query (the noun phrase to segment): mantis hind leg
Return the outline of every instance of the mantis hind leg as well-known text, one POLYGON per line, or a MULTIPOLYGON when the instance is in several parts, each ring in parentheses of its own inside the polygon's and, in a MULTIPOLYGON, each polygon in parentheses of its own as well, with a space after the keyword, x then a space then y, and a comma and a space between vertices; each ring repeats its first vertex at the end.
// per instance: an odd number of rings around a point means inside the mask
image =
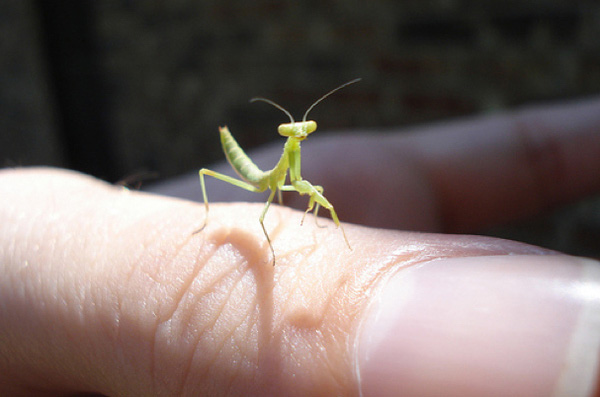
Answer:
POLYGON ((276 262, 274 249, 270 238, 268 234, 264 225, 264 219, 267 212, 274 198, 274 196, 276 191, 275 189, 271 191, 271 192, 264 207, 259 219, 259 221, 263 230, 263 232, 266 238, 273 257, 273 266, 275 266, 275 260, 276 262))
MULTIPOLYGON (((204 178, 205 175, 211 176, 222 181, 244 189, 253 192, 259 192, 264 191, 249 183, 205 168, 203 168, 199 171, 199 175, 205 207, 205 217, 203 225, 192 234, 200 233, 206 226, 208 219, 209 207, 204 178)), ((275 265, 275 253, 269 236, 263 222, 270 205, 274 198, 275 192, 277 190, 273 190, 270 195, 259 219, 264 234, 266 238, 273 256, 273 265, 275 265)))
POLYGON ((203 224, 200 228, 192 233, 195 234, 201 232, 206 226, 208 219, 209 205, 206 190, 204 178, 205 175, 211 176, 222 181, 244 189, 249 191, 256 192, 260 192, 261 190, 247 182, 239 180, 235 178, 204 168, 199 171, 199 175, 202 192, 205 208, 205 216, 203 224))

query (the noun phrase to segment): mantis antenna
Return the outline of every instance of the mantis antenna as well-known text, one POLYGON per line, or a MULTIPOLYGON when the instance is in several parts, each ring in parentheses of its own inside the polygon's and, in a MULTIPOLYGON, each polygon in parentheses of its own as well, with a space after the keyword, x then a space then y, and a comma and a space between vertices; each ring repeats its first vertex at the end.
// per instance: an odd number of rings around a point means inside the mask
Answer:
MULTIPOLYGON (((305 113, 303 117, 302 122, 306 122, 309 112, 319 103, 329 96, 341 89, 347 86, 357 82, 361 80, 361 78, 356 78, 337 87, 327 93, 321 97, 310 106, 305 113)), ((255 97, 250 100, 251 103, 259 101, 265 102, 279 109, 285 113, 289 118, 292 124, 296 123, 291 114, 284 108, 280 105, 269 99, 261 97, 255 97)))
POLYGON ((319 103, 329 96, 341 89, 347 86, 357 82, 361 80, 361 78, 357 78, 355 79, 343 84, 340 86, 332 90, 324 95, 316 101, 308 108, 303 117, 303 122, 306 122, 307 117, 310 111, 319 103))
POLYGON ((259 97, 255 97, 250 100, 250 103, 257 102, 255 101, 260 101, 265 102, 283 111, 289 118, 292 124, 296 123, 295 122, 295 121, 290 113, 284 108, 280 105, 271 100, 265 98, 259 97))

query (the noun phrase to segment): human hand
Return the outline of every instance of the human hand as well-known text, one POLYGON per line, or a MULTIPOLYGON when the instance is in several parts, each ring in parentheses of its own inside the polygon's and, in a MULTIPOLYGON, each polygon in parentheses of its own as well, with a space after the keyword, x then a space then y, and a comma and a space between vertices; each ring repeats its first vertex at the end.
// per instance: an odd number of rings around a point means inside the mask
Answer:
POLYGON ((299 227, 300 213, 273 205, 265 223, 272 234, 278 265, 271 267, 269 251, 256 217, 262 207, 249 204, 212 204, 208 227, 200 233, 192 234, 204 217, 202 205, 114 188, 82 175, 54 170, 3 170, 0 180, 0 395, 29 395, 93 392, 114 395, 357 395, 360 386, 364 395, 588 395, 595 389, 599 346, 600 278, 597 262, 569 257, 520 243, 480 237, 420 234, 345 225, 354 250, 349 252, 338 230, 316 228, 311 221, 299 227))

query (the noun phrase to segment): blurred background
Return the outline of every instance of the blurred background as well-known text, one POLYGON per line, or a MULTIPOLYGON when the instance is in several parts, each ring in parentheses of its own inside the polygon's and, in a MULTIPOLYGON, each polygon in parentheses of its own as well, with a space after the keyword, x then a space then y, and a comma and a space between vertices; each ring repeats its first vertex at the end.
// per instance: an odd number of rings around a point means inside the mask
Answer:
MULTIPOLYGON (((298 118, 313 101, 332 88, 357 76, 364 80, 336 94, 314 110, 311 116, 319 122, 321 134, 340 129, 380 129, 405 127, 464 116, 498 112, 527 104, 592 96, 600 93, 600 2, 589 0, 501 0, 476 2, 452 0, 388 1, 312 0, 304 1, 246 0, 172 1, 4 0, 0 4, 0 160, 3 166, 50 165, 72 168, 114 182, 151 175, 164 179, 197 169, 223 159, 216 126, 227 124, 246 150, 278 139, 276 125, 287 120, 283 114, 264 104, 248 104, 250 97, 263 96, 277 101, 298 118)), ((577 254, 600 257, 600 200, 596 197, 532 220, 485 232, 577 254)))

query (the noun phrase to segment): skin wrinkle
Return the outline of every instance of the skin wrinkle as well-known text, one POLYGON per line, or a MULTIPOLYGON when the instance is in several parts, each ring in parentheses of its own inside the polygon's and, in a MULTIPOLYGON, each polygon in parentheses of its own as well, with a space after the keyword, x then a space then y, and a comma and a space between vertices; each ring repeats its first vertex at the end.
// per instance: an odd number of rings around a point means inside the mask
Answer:
MULTIPOLYGON (((246 340, 252 340, 258 328, 259 321, 260 315, 260 311, 256 308, 258 308, 258 300, 255 300, 248 322, 251 325, 246 328, 245 336, 241 339, 246 340)), ((244 352, 240 351, 241 356, 240 360, 245 360, 248 362, 250 361, 250 357, 244 352)), ((256 369, 258 366, 258 362, 254 362, 253 364, 256 369)))
MULTIPOLYGON (((190 288, 188 288, 187 294, 194 296, 194 301, 196 305, 199 301, 204 298, 209 294, 214 292, 214 289, 208 287, 211 285, 217 285, 228 276, 229 271, 225 271, 219 274, 218 278, 212 278, 210 284, 202 287, 202 291, 203 290, 207 291, 199 294, 190 292, 193 281, 197 279, 198 275, 197 274, 195 278, 190 284, 190 288)), ((214 257, 219 249, 224 247, 221 245, 214 245, 215 249, 211 252, 210 256, 203 261, 207 262, 211 256, 214 257)), ((208 324, 209 326, 204 328, 214 327, 217 319, 216 317, 212 323, 208 324)), ((227 304, 227 300, 223 300, 222 306, 221 308, 227 304)), ((232 271, 238 267, 231 266, 232 271)), ((230 290, 229 295, 233 292, 230 290)), ((243 277, 243 273, 241 276, 243 277)))
MULTIPOLYGON (((228 295, 223 299, 223 303, 217 311, 217 315, 212 323, 213 327, 205 327, 205 332, 201 332, 196 335, 196 341, 192 349, 193 353, 187 361, 186 359, 186 363, 180 389, 178 389, 175 395, 182 395, 190 379, 191 369, 192 365, 196 358, 200 353, 199 344, 201 343, 203 334, 205 334, 207 328, 213 328, 217 323, 220 316, 223 312, 223 309, 227 304, 228 299, 233 291, 233 289, 229 289, 228 295)), ((214 351, 212 358, 208 358, 209 361, 216 362, 228 338, 236 331, 236 326, 225 335, 221 337, 221 341, 218 346, 214 351)), ((209 357, 203 354, 203 358, 209 357)), ((205 367, 209 369, 210 365, 205 367)), ((208 371, 204 371, 205 375, 208 371)), ((244 276, 241 274, 240 278, 244 276)))
MULTIPOLYGON (((253 309, 252 305, 247 305, 250 306, 246 310, 245 314, 241 318, 234 326, 231 326, 227 333, 221 337, 221 341, 222 341, 216 350, 216 356, 217 356, 226 349, 224 349, 226 343, 231 342, 235 344, 235 339, 236 339, 234 334, 239 330, 244 323, 248 323, 249 314, 251 313, 253 309)), ((238 349, 238 352, 242 351, 238 349)), ((197 353, 197 348, 195 353, 197 353)))
MULTIPOLYGON (((338 311, 333 306, 332 302, 336 301, 339 305, 340 301, 343 304, 344 299, 338 299, 335 293, 341 293, 343 290, 342 286, 344 286, 351 280, 357 280, 353 277, 345 277, 345 280, 336 282, 336 287, 332 293, 325 295, 326 299, 326 305, 332 307, 328 312, 322 315, 332 315, 329 313, 335 313, 338 311)), ((335 381, 335 383, 339 385, 343 383, 339 378, 332 373, 332 377, 335 381)), ((326 365, 328 368, 337 367, 337 363, 331 363, 327 361, 326 365)), ((317 328, 315 329, 313 328, 315 332, 322 332, 319 328, 317 322, 310 325, 317 328)), ((327 344, 321 337, 321 341, 317 345, 323 346, 327 344)), ((363 284, 362 289, 368 289, 370 286, 363 284)), ((304 335, 309 329, 305 328, 304 335)), ((333 372, 339 372, 339 368, 335 368, 338 370, 333 372)), ((325 353, 327 356, 329 352, 325 351, 325 353)), ((394 266, 391 262, 389 266, 394 266)), ((344 383, 347 383, 347 378, 344 383)))
MULTIPOLYGON (((260 260, 255 243, 255 238, 238 229, 234 229, 228 233, 218 232, 210 238, 218 241, 215 246, 221 248, 233 247, 235 252, 242 254, 241 258, 236 254, 236 261, 231 265, 231 269, 239 272, 239 276, 234 280, 226 280, 227 272, 221 273, 218 279, 211 280, 211 284, 224 282, 229 287, 227 296, 218 298, 222 301, 222 308, 216 312, 223 314, 228 312, 226 306, 231 302, 231 294, 237 293, 236 286, 243 286, 242 281, 247 272, 257 268, 261 269, 260 260), (241 263, 247 263, 243 267, 241 263), (229 286, 233 282, 235 286, 229 286), (252 267, 251 263, 257 264, 252 267), (252 247, 248 251, 247 247, 252 247)), ((244 315, 239 320, 237 325, 229 328, 227 334, 218 336, 221 341, 220 346, 216 349, 212 358, 208 358, 203 355, 204 360, 208 359, 215 363, 219 357, 219 351, 223 350, 226 343, 234 340, 233 335, 238 332, 241 324, 248 323, 248 329, 252 329, 252 324, 249 320, 251 316, 250 315, 255 309, 254 304, 250 303, 244 315)), ((204 333, 200 333, 196 343, 190 363, 194 361, 196 356, 200 353, 201 349, 199 345, 202 341, 200 336, 204 333)), ((271 333, 270 323, 263 320, 261 324, 268 326, 260 333, 266 337, 271 333)), ((217 318, 215 318, 212 327, 218 329, 217 318)), ((201 296, 194 300, 199 304, 201 296)), ((266 312, 263 310, 259 310, 259 314, 266 312)), ((206 286, 202 286, 202 290, 206 290, 206 286)), ((209 324, 206 328, 212 328, 209 324)), ((256 283, 259 285, 265 284, 263 283, 256 283)), ((212 251, 214 256, 216 251, 212 251)), ((266 344, 263 340, 262 345, 266 344)), ((210 364, 206 368, 210 368, 210 364)))
MULTIPOLYGON (((253 340, 254 338, 253 332, 256 318, 254 314, 258 303, 255 298, 249 306, 244 317, 243 321, 239 322, 236 328, 241 329, 243 324, 247 325, 244 329, 245 331, 243 335, 234 340, 237 349, 236 352, 240 357, 237 363, 239 367, 243 366, 244 361, 251 362, 251 357, 244 352, 244 341, 253 340), (240 345, 240 339, 242 342, 240 345)), ((255 359, 252 364, 254 368, 258 367, 258 364, 255 359)))
MULTIPOLYGON (((177 395, 181 395, 185 389, 186 385, 189 381, 192 367, 194 360, 199 351, 198 346, 202 338, 202 336, 206 334, 208 329, 213 328, 217 321, 219 315, 217 315, 212 322, 207 323, 205 327, 196 334, 196 340, 192 349, 191 349, 194 353, 189 356, 189 359, 185 360, 185 364, 183 370, 183 375, 180 388, 177 391, 177 395)), ((212 360, 205 355, 204 359, 209 361, 208 365, 206 366, 207 370, 202 372, 198 375, 204 376, 208 373, 208 369, 212 362, 216 361, 218 357, 218 354, 215 354, 212 358, 212 360)))
MULTIPOLYGON (((243 272, 240 272, 237 280, 233 281, 233 285, 228 290, 226 294, 222 299, 222 302, 217 311, 216 309, 217 315, 213 323, 213 326, 216 326, 223 313, 226 313, 225 308, 230 302, 231 296, 233 294, 236 285, 239 285, 244 276, 243 272)), ((217 345, 217 347, 215 350, 215 356, 218 356, 220 352, 224 351, 224 346, 229 339, 233 339, 233 334, 237 331, 239 326, 243 323, 247 316, 247 314, 240 319, 235 326, 231 327, 227 330, 225 334, 219 335, 221 340, 217 345)), ((195 353, 193 354, 197 354, 198 350, 198 345, 200 342, 200 338, 198 338, 195 349, 194 348, 195 353)), ((245 313, 252 309, 248 308, 245 313)), ((230 325, 229 321, 226 322, 230 325)))
POLYGON ((304 339, 311 337, 319 342, 312 342, 313 346, 323 346, 323 339, 322 332, 319 326, 322 326, 322 315, 316 321, 306 307, 298 309, 285 310, 282 315, 282 319, 275 330, 275 332, 284 335, 294 335, 295 338, 299 336, 304 339), (294 332, 288 333, 288 329, 294 332), (290 314, 286 314, 286 312, 291 312, 290 314))
MULTIPOLYGON (((288 299, 285 300, 286 303, 290 301, 289 297, 294 297, 302 286, 302 283, 294 283, 292 288, 287 294, 288 299)), ((309 254, 305 256, 303 260, 301 261, 300 266, 302 266, 308 262, 311 256, 315 255, 316 247, 317 246, 313 246, 313 248, 309 254)), ((282 308, 282 317, 290 318, 292 316, 286 316, 286 313, 289 312, 289 306, 284 304, 282 308)), ((295 324, 292 317, 289 323, 295 324)), ((280 322, 281 326, 283 326, 283 322, 280 322)))
MULTIPOLYGON (((304 246, 300 246, 293 250, 288 251, 290 254, 296 252, 301 252, 302 250, 306 250, 309 252, 303 257, 308 258, 315 253, 318 247, 317 236, 317 230, 312 229, 310 234, 312 241, 304 246)), ((303 225, 300 223, 299 228, 301 231, 307 229, 302 227, 303 225)), ((328 219, 328 222, 332 225, 334 224, 332 220, 328 219)))
MULTIPOLYGON (((340 372, 337 368, 338 364, 335 359, 331 360, 329 352, 325 347, 326 346, 322 343, 318 352, 321 356, 321 358, 325 363, 329 375, 333 378, 334 384, 334 388, 339 390, 343 389, 346 382, 346 374, 340 372)), ((320 341, 324 341, 326 338, 321 329, 317 328, 314 331, 320 341)), ((343 336, 344 330, 339 330, 337 331, 343 331, 339 334, 343 336)))
MULTIPOLYGON (((284 259, 292 258, 289 261, 293 263, 294 258, 293 256, 297 254, 302 256, 299 260, 300 263, 304 263, 314 256, 318 247, 315 234, 313 233, 313 239, 312 243, 308 243, 304 246, 300 246, 297 248, 289 250, 283 256, 284 259), (302 251, 306 254, 301 255, 302 251)), ((294 268, 287 267, 283 264, 279 268, 283 268, 283 273, 281 273, 280 278, 286 276, 286 272, 294 270, 294 268)), ((300 283, 294 283, 293 288, 288 295, 293 295, 296 291, 301 286, 300 283)))
MULTIPOLYGON (((189 289, 194 279, 196 279, 200 271, 203 266, 198 266, 198 264, 203 262, 197 261, 193 273, 185 277, 184 280, 189 280, 189 282, 185 282, 181 285, 179 293, 174 296, 174 298, 177 303, 173 305, 173 310, 167 314, 165 319, 157 323, 156 331, 153 335, 153 339, 151 343, 152 349, 151 353, 152 361, 152 379, 158 379, 155 375, 155 364, 158 358, 155 354, 158 334, 161 330, 161 327, 166 325, 173 317, 179 308, 186 293, 189 289)), ((182 376, 179 389, 177 391, 177 395, 181 395, 181 392, 184 388, 186 380, 189 376, 193 355, 190 358, 184 366, 182 370, 182 376)), ((176 248, 174 258, 171 260, 172 264, 176 262, 180 253, 183 248, 189 241, 187 238, 180 246, 176 248)), ((155 390, 158 388, 155 384, 155 390)))
MULTIPOLYGON (((312 305, 312 309, 310 313, 306 311, 299 313, 295 310, 294 317, 289 321, 297 327, 311 328, 317 330, 319 333, 319 326, 323 325, 324 319, 334 310, 332 303, 336 297, 336 293, 327 293, 326 289, 322 288, 321 295, 326 297, 318 306, 312 305)), ((347 278, 347 273, 341 276, 335 281, 331 291, 340 291, 342 285, 344 285, 347 278)), ((318 283, 320 287, 323 287, 322 283, 318 283)))
MULTIPOLYGON (((172 310, 164 314, 164 319, 160 320, 157 325, 161 325, 171 320, 176 312, 180 307, 183 299, 190 289, 193 283, 197 278, 200 272, 204 267, 205 261, 197 260, 194 266, 192 273, 188 274, 181 278, 183 281, 179 288, 179 292, 173 296, 175 302, 172 310)), ((175 253, 172 259, 168 260, 164 267, 170 268, 169 263, 172 264, 178 262, 179 256, 181 252, 188 243, 189 245, 189 240, 186 240, 177 247, 175 249, 175 253)), ((207 243, 203 240, 198 255, 205 255, 201 251, 207 243)), ((216 245, 211 245, 214 247, 208 257, 211 257, 218 248, 216 245)), ((162 283, 157 279, 153 279, 159 284, 162 283)))
MULTIPOLYGON (((182 254, 182 249, 188 245, 190 232, 188 236, 184 231, 184 239, 176 239, 182 243, 176 244, 172 253, 167 250, 156 250, 158 238, 161 237, 162 227, 150 227, 149 229, 156 232, 152 232, 139 247, 140 253, 135 253, 131 262, 131 271, 127 271, 127 284, 131 284, 135 290, 136 286, 135 274, 146 274, 153 284, 159 286, 164 284, 160 277, 155 276, 157 270, 160 273, 160 269, 174 267, 168 263, 173 263, 179 261, 182 254), (146 265, 154 263, 161 264, 153 271, 146 265), (164 259, 165 254, 170 258, 164 259)), ((156 331, 152 333, 152 340, 149 347, 150 351, 150 357, 156 357, 155 347, 156 345, 156 331)), ((156 379, 156 358, 151 358, 150 363, 152 374, 152 379, 156 379)), ((130 232, 138 227, 139 222, 135 222, 124 229, 123 232, 130 232)), ((125 340, 120 325, 119 330, 119 343, 123 346, 125 340)), ((119 295, 119 313, 123 313, 123 295, 119 295)), ((154 212, 157 218, 163 218, 164 209, 154 212)), ((166 224, 178 225, 176 219, 166 224)), ((159 383, 154 383, 154 390, 161 386, 159 383)), ((176 298, 176 294, 169 293, 169 298, 176 298)), ((165 309, 166 305, 162 305, 157 308, 159 313, 161 307, 165 309)), ((157 288, 157 293, 160 293, 161 288, 157 288)), ((200 260, 195 263, 202 263, 200 260)), ((159 328, 155 325, 155 330, 159 328)), ((139 233, 135 230, 134 234, 139 233)), ((126 288, 126 291, 132 288, 126 288)), ((169 316, 170 312, 165 314, 169 316)))
MULTIPOLYGON (((161 235, 159 228, 151 228, 151 230, 156 230, 145 243, 143 248, 133 261, 131 269, 127 276, 127 282, 130 284, 133 276, 136 272, 147 275, 155 284, 160 285, 162 284, 159 277, 155 276, 152 271, 141 264, 148 263, 144 258, 149 254, 146 248, 158 246, 157 242, 161 235)), ((150 358, 149 362, 150 368, 150 374, 152 381, 153 392, 159 389, 159 385, 157 384, 158 378, 156 375, 156 338, 161 322, 158 318, 155 327, 155 332, 152 332, 151 340, 149 342, 150 351, 149 352, 150 358)), ((182 249, 190 239, 185 239, 180 244, 176 245, 172 257, 163 261, 166 267, 170 263, 174 263, 182 249)), ((128 229, 135 230, 141 226, 137 223, 144 221, 141 219, 122 232, 127 233, 128 229)), ((165 315, 170 318, 172 312, 165 315)), ((162 256, 162 252, 157 256, 162 256)), ((173 299, 178 299, 174 295, 173 299)), ((174 311, 177 305, 174 305, 174 311)), ((156 214, 157 218, 160 215, 156 214)))
MULTIPOLYGON (((132 279, 142 262, 141 260, 146 252, 146 247, 155 244, 158 234, 155 233, 149 237, 149 243, 143 243, 140 251, 132 260, 130 266, 130 270, 126 272, 125 281, 125 285, 132 285, 132 279)), ((118 352, 123 352, 127 351, 124 342, 124 336, 122 333, 122 326, 121 319, 123 311, 123 294, 117 294, 117 306, 118 328, 116 339, 117 345, 122 348, 115 350, 118 352)), ((155 355, 154 350, 155 340, 151 340, 151 346, 150 357, 152 357, 150 364, 150 374, 152 380, 156 379, 155 374, 154 360, 155 355)), ((153 381, 153 388, 152 392, 156 392, 156 385, 153 381)), ((121 361, 125 361, 125 357, 121 357, 121 361)), ((128 231, 123 230, 123 234, 128 231)), ((154 231, 158 229, 150 229, 154 231)))

